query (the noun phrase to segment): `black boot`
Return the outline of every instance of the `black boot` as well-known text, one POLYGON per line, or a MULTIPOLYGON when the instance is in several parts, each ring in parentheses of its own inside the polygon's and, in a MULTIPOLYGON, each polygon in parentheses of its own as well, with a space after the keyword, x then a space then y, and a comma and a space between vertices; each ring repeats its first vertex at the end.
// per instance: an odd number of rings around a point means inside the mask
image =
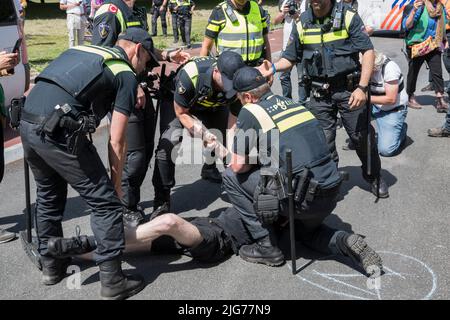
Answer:
POLYGON ((201 171, 201 175, 202 179, 209 180, 212 182, 219 183, 223 182, 222 181, 222 176, 220 172, 218 170, 216 164, 208 165, 209 164, 204 164, 201 171))
POLYGON ((368 276, 371 276, 375 274, 381 274, 383 268, 382 261, 381 257, 369 246, 361 235, 355 234, 346 234, 339 242, 339 246, 340 250, 344 256, 350 257, 354 262, 362 267, 365 271, 368 276))
POLYGON ((105 300, 122 300, 134 295, 141 291, 145 286, 143 280, 140 276, 130 276, 126 277, 123 273, 121 267, 121 261, 117 259, 103 262, 99 264, 100 271, 101 291, 101 297, 105 300))
POLYGON ((42 270, 42 278, 41 280, 42 284, 49 286, 50 285, 54 285, 58 283, 67 275, 66 271, 71 262, 71 258, 61 259, 57 259, 53 257, 47 256, 41 256, 42 270))
POLYGON ((381 176, 380 177, 373 179, 375 178, 370 178, 364 177, 364 178, 367 182, 371 184, 371 192, 376 196, 380 198, 388 198, 389 196, 388 185, 381 176))
POLYGON ((155 196, 153 208, 153 211, 149 218, 149 222, 155 218, 160 215, 171 212, 170 211, 170 190, 165 189, 163 190, 155 190, 155 196))
POLYGON ((128 227, 135 228, 145 220, 145 214, 142 208, 138 206, 134 209, 123 208, 123 221, 125 226, 128 227))
POLYGON ((244 260, 249 262, 265 264, 269 266, 281 266, 284 262, 284 255, 278 247, 272 245, 269 235, 265 237, 260 239, 256 242, 250 245, 245 245, 240 248, 239 253, 240 257, 244 260))
POLYGON ((93 236, 80 235, 80 229, 78 225, 76 228, 76 236, 71 238, 64 238, 58 237, 50 238, 47 245, 48 249, 48 254, 56 258, 60 259, 82 254, 90 252, 96 249, 97 245, 93 236))

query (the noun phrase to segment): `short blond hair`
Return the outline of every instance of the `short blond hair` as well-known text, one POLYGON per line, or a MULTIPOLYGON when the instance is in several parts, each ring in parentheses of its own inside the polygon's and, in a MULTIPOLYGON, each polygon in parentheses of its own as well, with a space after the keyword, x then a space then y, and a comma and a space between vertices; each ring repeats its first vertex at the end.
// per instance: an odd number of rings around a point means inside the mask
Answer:
POLYGON ((383 65, 386 61, 388 58, 385 54, 379 51, 375 50, 374 53, 375 51, 374 69, 377 70, 381 70, 381 69, 383 65))

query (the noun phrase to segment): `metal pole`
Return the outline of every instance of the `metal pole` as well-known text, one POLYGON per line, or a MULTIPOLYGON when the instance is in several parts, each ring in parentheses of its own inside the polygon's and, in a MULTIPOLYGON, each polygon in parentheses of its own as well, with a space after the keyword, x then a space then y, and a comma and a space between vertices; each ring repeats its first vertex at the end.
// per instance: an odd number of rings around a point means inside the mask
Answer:
POLYGON ((29 166, 25 158, 24 159, 24 169, 25 185, 26 207, 26 226, 27 238, 27 242, 30 243, 32 242, 32 231, 31 233, 32 225, 31 206, 30 193, 30 189, 29 170, 29 166))
POLYGON ((367 93, 366 109, 367 115, 367 175, 370 177, 372 173, 371 168, 372 164, 371 151, 372 147, 371 138, 371 108, 372 110, 371 102, 370 87, 367 93))
POLYGON ((286 152, 287 173, 288 177, 288 190, 289 212, 289 216, 290 236, 291 256, 292 270, 292 274, 295 275, 296 273, 296 249, 295 236, 295 232, 294 203, 293 182, 292 171, 292 152, 290 148, 286 152))

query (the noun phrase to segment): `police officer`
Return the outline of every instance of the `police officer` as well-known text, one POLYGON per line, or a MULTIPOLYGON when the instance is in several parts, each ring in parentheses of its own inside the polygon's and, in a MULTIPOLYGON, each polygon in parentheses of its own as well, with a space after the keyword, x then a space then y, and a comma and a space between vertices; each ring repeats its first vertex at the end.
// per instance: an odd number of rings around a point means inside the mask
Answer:
POLYGON ((194 1, 190 0, 177 0, 177 4, 178 24, 180 31, 183 43, 187 48, 191 48, 191 33, 192 17, 195 7, 194 1))
POLYGON ((205 35, 200 53, 201 57, 209 55, 214 44, 218 55, 225 51, 232 51, 241 55, 247 65, 253 66, 258 65, 264 58, 271 61, 271 53, 270 44, 268 38, 268 15, 255 1, 239 0, 226 0, 214 8, 209 18, 208 24, 206 28, 205 35))
POLYGON ((91 224, 96 241, 100 244, 95 253, 95 259, 100 268, 101 296, 106 299, 120 299, 133 295, 144 287, 142 279, 126 277, 122 273, 120 256, 124 247, 121 194, 121 178, 126 146, 125 139, 128 119, 136 102, 136 92, 138 84, 136 75, 157 64, 152 41, 147 32, 136 28, 132 28, 120 36, 116 47, 110 48, 91 46, 79 46, 67 50, 56 59, 37 77, 36 82, 27 99, 22 114, 20 125, 25 158, 33 172, 37 188, 36 213, 36 228, 38 237, 39 251, 42 257, 42 282, 46 285, 54 285, 63 279, 70 260, 57 260, 49 256, 47 250, 48 238, 63 235, 62 222, 67 195, 67 184, 71 185, 86 202, 91 209, 91 224), (96 150, 86 135, 92 133, 101 120, 108 112, 112 113, 109 147, 108 146, 111 171, 111 180, 96 150))
MULTIPOLYGON (((133 110, 129 120, 127 139, 127 160, 125 164, 122 185, 124 194, 122 200, 127 209, 123 215, 127 223, 133 224, 141 222, 144 217, 143 211, 138 205, 140 201, 140 188, 144 180, 153 153, 155 128, 154 126, 155 110, 148 94, 139 85, 137 95, 137 107, 133 110)), ((93 38, 92 44, 104 46, 114 46, 119 34, 130 27, 137 27, 145 30, 145 23, 146 19, 141 16, 134 0, 110 0, 101 6, 96 13, 94 21, 93 38)), ((155 49, 155 54, 160 62, 169 60, 178 63, 184 63, 191 55, 178 50, 170 52, 155 49)), ((138 82, 145 81, 145 77, 140 77, 138 82)))
POLYGON ((338 3, 333 0, 311 0, 311 7, 301 15, 300 20, 293 28, 289 43, 280 60, 269 68, 262 70, 265 76, 278 71, 286 71, 301 59, 305 69, 305 73, 312 89, 310 100, 310 109, 320 122, 324 130, 334 160, 338 164, 338 156, 335 145, 337 114, 339 112, 346 130, 356 149, 357 154, 361 161, 364 179, 370 183, 372 192, 382 198, 389 197, 387 185, 380 175, 381 163, 378 153, 373 128, 371 128, 371 176, 367 175, 367 135, 368 125, 366 120, 366 96, 369 80, 373 69, 374 59, 373 46, 368 36, 364 31, 364 25, 357 13, 346 4, 338 3), (362 53, 362 67, 359 62, 359 53, 362 53))
POLYGON ((331 157, 322 128, 313 114, 300 104, 271 92, 270 87, 260 72, 256 68, 245 67, 236 73, 233 80, 234 87, 243 106, 237 120, 237 128, 232 150, 230 165, 224 173, 223 185, 234 208, 239 212, 255 242, 250 245, 245 245, 240 248, 239 255, 246 261, 274 266, 281 265, 284 261, 283 254, 277 246, 274 237, 272 223, 280 219, 279 214, 286 215, 286 178, 287 168, 285 160, 286 150, 292 149, 292 168, 294 177, 298 182, 294 186, 299 195, 296 205, 298 235, 304 244, 324 254, 339 254, 350 257, 360 264, 368 274, 372 272, 369 267, 376 266, 381 269, 381 258, 367 245, 362 236, 331 228, 324 224, 323 220, 330 215, 336 206, 341 178, 331 157), (249 160, 252 149, 257 149, 258 162, 249 160), (305 179, 298 179, 303 175, 305 179))
POLYGON ((178 43, 179 38, 178 27, 178 23, 177 4, 177 0, 165 0, 165 3, 169 2, 168 5, 168 9, 171 14, 172 26, 174 40, 174 44, 178 43))
MULTIPOLYGON (((184 66, 179 72, 176 79, 174 101, 172 110, 175 110, 175 114, 171 119, 167 117, 164 121, 165 130, 161 136, 155 155, 155 165, 153 177, 153 183, 155 190, 154 209, 151 218, 170 211, 170 192, 175 183, 175 167, 172 150, 181 142, 184 127, 194 137, 202 137, 206 143, 212 143, 220 138, 205 130, 213 128, 217 129, 225 139, 225 129, 233 127, 240 109, 240 102, 236 100, 231 80, 234 73, 245 65, 240 55, 232 52, 224 52, 218 59, 211 57, 201 57, 195 58, 184 66)), ((201 178, 212 180, 216 182, 221 182, 221 176, 214 163, 205 163, 202 168, 201 178)))
POLYGON ((167 8, 166 1, 160 0, 152 0, 152 36, 157 36, 157 20, 159 16, 161 19, 161 24, 164 37, 167 37, 167 25, 166 16, 167 8))

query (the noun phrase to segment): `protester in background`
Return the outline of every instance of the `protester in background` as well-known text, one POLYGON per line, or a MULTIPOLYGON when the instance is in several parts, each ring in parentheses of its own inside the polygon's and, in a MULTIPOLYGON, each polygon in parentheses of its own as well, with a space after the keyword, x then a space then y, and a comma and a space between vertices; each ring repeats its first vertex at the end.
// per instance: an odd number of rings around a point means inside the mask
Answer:
POLYGON ((82 45, 84 42, 84 37, 86 24, 86 20, 84 8, 82 0, 60 0, 60 9, 66 11, 67 15, 67 23, 69 39, 69 48, 76 45, 82 45), (77 39, 77 42, 74 40, 77 39))
POLYGON ((404 81, 402 73, 398 65, 384 54, 380 52, 375 52, 375 59, 374 70, 370 82, 370 87, 372 95, 371 100, 373 107, 372 112, 373 116, 376 121, 378 130, 378 150, 381 156, 389 157, 397 154, 406 138, 407 129, 407 125, 405 121, 407 114, 407 104, 408 98, 404 86, 404 81))
POLYGON ((407 47, 407 51, 410 59, 407 80, 407 85, 408 101, 409 107, 416 109, 421 109, 421 106, 415 98, 414 93, 416 89, 417 78, 422 64, 427 61, 432 77, 435 93, 437 98, 435 107, 438 112, 446 112, 448 107, 443 97, 444 89, 444 83, 442 75, 441 57, 445 41, 445 18, 446 14, 444 6, 437 0, 415 0, 414 3, 409 5, 405 8, 402 22, 402 26, 406 33, 405 39, 407 47))
MULTIPOLYGON (((0 82, 0 182, 2 181, 4 173, 4 142, 3 131, 6 125, 6 112, 3 88, 0 82)), ((4 52, 0 52, 0 77, 7 76, 13 74, 12 69, 17 65, 19 61, 18 57, 18 53, 8 53, 4 52)), ((0 243, 4 243, 12 240, 16 238, 15 233, 12 233, 0 228, 0 243)))

